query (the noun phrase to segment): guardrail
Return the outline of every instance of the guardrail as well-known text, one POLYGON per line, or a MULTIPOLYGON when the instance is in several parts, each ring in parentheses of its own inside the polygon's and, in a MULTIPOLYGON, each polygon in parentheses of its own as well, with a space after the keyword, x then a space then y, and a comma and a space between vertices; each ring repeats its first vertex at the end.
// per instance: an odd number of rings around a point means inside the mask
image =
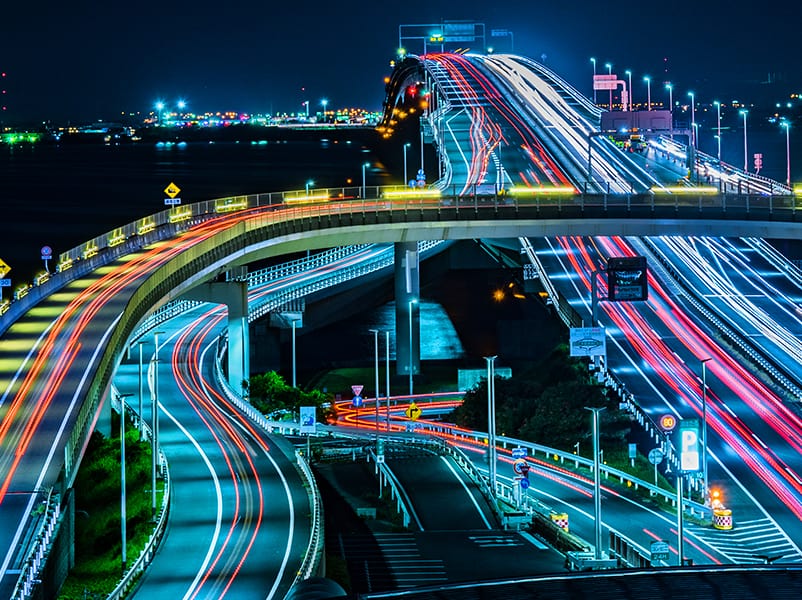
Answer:
MULTIPOLYGON (((496 436, 497 441, 503 451, 510 451, 515 447, 525 448, 529 460, 538 460, 538 455, 542 455, 541 466, 553 466, 555 462, 562 464, 571 462, 576 470, 580 465, 592 471, 594 461, 569 452, 558 450, 526 441, 504 436, 496 436)), ((635 490, 642 488, 649 491, 650 495, 659 497, 674 508, 677 504, 676 491, 666 490, 617 469, 601 464, 600 473, 607 479, 612 478, 625 485, 629 482, 635 490)), ((467 441, 476 446, 487 446, 488 433, 469 431, 443 424, 417 422, 415 428, 428 431, 446 441, 467 441)), ((684 509, 694 516, 704 517, 710 515, 710 508, 686 498, 683 502, 684 509)), ((580 474, 565 472, 578 478, 580 474)))
POLYGON ((305 458, 300 452, 296 451, 296 462, 303 477, 310 490, 309 496, 311 505, 312 524, 310 537, 302 564, 294 580, 292 585, 317 574, 322 564, 325 543, 323 525, 322 500, 313 474, 305 458))
POLYGON ((45 503, 45 518, 40 521, 38 531, 33 537, 31 549, 23 562, 20 575, 15 585, 11 598, 15 600, 25 600, 32 597, 40 581, 38 577, 50 551, 50 546, 58 527, 61 516, 60 495, 50 489, 45 503))

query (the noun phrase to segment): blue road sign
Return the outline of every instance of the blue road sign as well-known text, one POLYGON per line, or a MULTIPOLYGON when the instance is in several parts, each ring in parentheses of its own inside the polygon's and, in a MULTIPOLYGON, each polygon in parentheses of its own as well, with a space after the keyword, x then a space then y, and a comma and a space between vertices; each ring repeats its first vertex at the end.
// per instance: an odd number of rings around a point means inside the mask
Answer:
POLYGON ((529 488, 530 484, 530 480, 526 477, 522 477, 520 480, 520 485, 521 489, 525 490, 529 488))
POLYGON ((517 447, 512 449, 512 459, 526 458, 527 454, 527 452, 525 448, 519 447, 517 447))
POLYGON ((352 400, 352 404, 355 408, 359 408, 363 405, 364 401, 363 397, 359 396, 360 395, 355 395, 352 400))
POLYGON ((7 278, 3 278, 1 279, 0 280, 0 287, 10 287, 12 284, 11 279, 7 278))

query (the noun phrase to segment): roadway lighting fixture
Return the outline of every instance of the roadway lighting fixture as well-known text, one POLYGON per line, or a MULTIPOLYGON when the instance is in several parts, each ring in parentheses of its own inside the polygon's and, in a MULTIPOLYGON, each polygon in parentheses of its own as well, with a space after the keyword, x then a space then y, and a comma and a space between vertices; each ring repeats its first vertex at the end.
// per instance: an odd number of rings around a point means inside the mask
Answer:
POLYGON ((125 451, 125 398, 134 395, 129 393, 127 394, 116 394, 118 402, 120 403, 120 427, 121 449, 121 540, 122 544, 121 553, 122 572, 125 573, 126 569, 127 557, 126 553, 127 547, 127 524, 126 507, 127 503, 126 496, 126 474, 125 451))
POLYGON ((702 367, 702 430, 703 452, 703 481, 704 497, 707 498, 708 488, 708 475, 707 452, 707 396, 706 373, 706 363, 711 360, 711 356, 700 360, 702 367))
POLYGON ((310 186, 314 185, 315 182, 312 180, 308 180, 305 185, 305 192, 307 197, 309 196, 310 190, 310 186))
POLYGON ((413 342, 413 304, 417 304, 417 299, 413 298, 408 301, 409 331, 408 365, 409 377, 409 395, 413 396, 413 354, 412 350, 413 342))
POLYGON ((182 99, 179 99, 177 103, 177 107, 179 110, 183 110, 186 106, 186 102, 182 99))
POLYGON ((408 177, 407 160, 407 150, 411 145, 410 143, 406 143, 403 145, 404 173, 404 185, 407 185, 409 181, 408 177))
POLYGON ((721 160, 721 105, 719 101, 714 101, 713 103, 716 108, 717 114, 717 138, 718 142, 717 153, 717 159, 720 164, 721 160))
POLYGON ((747 129, 747 115, 749 111, 746 109, 742 109, 738 112, 743 116, 744 140, 744 172, 748 172, 748 152, 747 129))
POLYGON ((371 163, 363 163, 362 168, 362 198, 364 199, 366 196, 366 168, 371 165, 369 164, 371 163))
POLYGON ((595 105, 597 101, 597 96, 595 87, 596 67, 596 59, 593 57, 591 57, 590 60, 593 66, 593 100, 595 105))
POLYGON ((325 99, 325 98, 321 100, 321 104, 323 109, 323 115, 325 121, 326 115, 326 111, 328 103, 328 99, 325 99))
POLYGON ((632 74, 631 70, 626 70, 625 73, 628 77, 628 110, 632 112, 632 104, 633 104, 632 100, 633 96, 632 83, 632 74))
POLYGON ((670 136, 673 141, 673 85, 669 81, 665 86, 669 93, 669 107, 671 123, 670 124, 671 133, 670 136))
POLYGON ((688 95, 691 99, 691 139, 692 143, 691 145, 695 150, 697 141, 696 139, 695 118, 695 96, 694 92, 688 92, 688 95))
MULTIPOLYGON (((613 89, 609 90, 609 95, 608 110, 612 112, 612 90, 613 89)), ((611 71, 612 65, 611 63, 605 63, 605 67, 606 67, 608 71, 608 75, 612 75, 611 71)))
POLYGON ((786 148, 787 176, 786 183, 790 189, 791 183, 790 155, 790 137, 789 133, 790 127, 790 122, 784 120, 779 124, 785 128, 786 138, 786 148))
POLYGON ((651 80, 649 76, 644 76, 644 80, 647 84, 647 111, 651 111, 651 89, 650 84, 651 80))
POLYGON ((156 101, 155 107, 158 112, 158 120, 160 126, 162 123, 162 112, 165 106, 164 102, 160 101, 156 101))

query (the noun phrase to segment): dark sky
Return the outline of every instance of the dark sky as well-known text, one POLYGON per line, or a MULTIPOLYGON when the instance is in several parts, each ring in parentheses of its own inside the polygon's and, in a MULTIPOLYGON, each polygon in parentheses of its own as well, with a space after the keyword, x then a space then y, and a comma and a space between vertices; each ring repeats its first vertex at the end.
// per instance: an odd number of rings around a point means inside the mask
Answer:
MULTIPOLYGON (((621 75, 626 68, 632 69, 635 96, 646 95, 642 75, 650 74, 654 81, 671 79, 682 96, 692 88, 701 102, 705 93, 725 98, 741 92, 743 83, 765 81, 771 72, 785 78, 784 91, 802 91, 802 47, 797 33, 802 23, 802 4, 798 0, 647 2, 501 0, 421 1, 393 2, 357 0, 277 2, 272 0, 125 2, 32 0, 4 3, 0 31, 0 70, 5 71, 4 123, 50 119, 56 121, 117 120, 121 112, 149 111, 158 98, 170 104, 183 97, 192 111, 231 110, 246 112, 299 111, 307 98, 313 110, 325 96, 331 107, 356 106, 379 110, 383 97, 383 81, 398 42, 398 24, 438 23, 442 20, 472 19, 486 24, 487 32, 499 27, 512 31, 516 52, 544 61, 586 93, 590 93, 591 55, 598 59, 599 71, 608 60, 621 75)), ((508 39, 492 40, 502 50, 508 39)), ((653 98, 659 93, 653 82, 653 98)))

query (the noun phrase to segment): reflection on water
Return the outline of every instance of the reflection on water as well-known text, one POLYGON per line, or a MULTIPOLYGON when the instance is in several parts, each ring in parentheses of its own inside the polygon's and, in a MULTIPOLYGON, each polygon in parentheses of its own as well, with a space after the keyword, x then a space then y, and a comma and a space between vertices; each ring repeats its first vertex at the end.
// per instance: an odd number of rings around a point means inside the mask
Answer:
MULTIPOLYGON (((464 358, 465 352, 462 343, 452 322, 447 313, 439 303, 423 300, 420 304, 420 326, 421 360, 439 360, 464 358)), ((373 334, 368 330, 375 329, 380 331, 381 347, 380 354, 384 356, 384 331, 390 330, 390 358, 395 360, 395 304, 391 302, 379 307, 366 316, 365 320, 359 323, 364 332, 364 336, 372 338, 373 334)), ((401 331, 408 331, 406 327, 401 331)))

